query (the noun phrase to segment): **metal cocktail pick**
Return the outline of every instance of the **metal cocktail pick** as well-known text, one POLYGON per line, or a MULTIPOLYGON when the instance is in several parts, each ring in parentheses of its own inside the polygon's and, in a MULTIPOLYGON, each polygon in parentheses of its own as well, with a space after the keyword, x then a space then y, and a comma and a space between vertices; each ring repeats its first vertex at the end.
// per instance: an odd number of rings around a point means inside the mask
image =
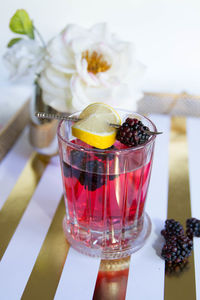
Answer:
MULTIPOLYGON (((50 120, 55 119, 60 120, 73 121, 75 122, 80 120, 79 118, 75 117, 69 116, 63 113, 55 113, 57 114, 41 112, 36 112, 35 115, 37 117, 40 119, 48 119, 50 120)), ((149 135, 155 135, 162 134, 162 132, 158 132, 146 131, 144 132, 148 134, 149 135)), ((116 124, 109 123, 111 124, 108 124, 112 127, 116 128, 116 129, 120 128, 120 125, 116 124)))
POLYGON ((65 114, 59 113, 53 114, 53 113, 37 112, 36 111, 35 116, 38 117, 40 119, 48 119, 50 120, 55 119, 62 120, 71 121, 75 121, 75 122, 79 120, 81 120, 76 117, 71 117, 65 114))

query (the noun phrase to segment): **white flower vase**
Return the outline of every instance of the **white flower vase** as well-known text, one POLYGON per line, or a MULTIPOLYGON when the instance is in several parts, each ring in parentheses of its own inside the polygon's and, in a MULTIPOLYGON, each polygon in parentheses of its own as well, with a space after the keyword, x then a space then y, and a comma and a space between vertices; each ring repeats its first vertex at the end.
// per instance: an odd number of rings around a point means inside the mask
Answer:
POLYGON ((42 92, 37 82, 34 85, 33 93, 30 104, 30 120, 29 141, 33 147, 38 153, 50 156, 56 155, 58 152, 58 146, 56 134, 58 122, 57 120, 41 120, 36 117, 35 114, 37 112, 56 113, 56 111, 42 101, 42 92))

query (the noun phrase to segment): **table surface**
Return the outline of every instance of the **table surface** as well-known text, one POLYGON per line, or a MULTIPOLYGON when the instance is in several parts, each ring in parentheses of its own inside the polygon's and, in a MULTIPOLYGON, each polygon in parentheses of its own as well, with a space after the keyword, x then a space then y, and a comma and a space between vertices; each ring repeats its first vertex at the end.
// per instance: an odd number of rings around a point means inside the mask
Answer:
POLYGON ((191 215, 200 219, 199 188, 198 175, 200 163, 198 152, 200 141, 196 139, 200 130, 200 119, 188 118, 186 122, 187 133, 173 130, 177 128, 177 122, 185 123, 185 120, 171 120, 169 116, 159 115, 152 115, 151 118, 164 133, 157 138, 153 168, 146 208, 152 222, 152 231, 149 239, 143 248, 131 256, 129 266, 129 259, 113 262, 102 262, 97 258, 91 258, 80 254, 71 248, 65 239, 62 228, 62 222, 65 212, 62 190, 59 162, 56 156, 48 160, 35 153, 27 141, 27 128, 23 131, 16 143, 0 163, 0 260, 0 299, 6 300, 11 299, 59 299, 120 299, 132 299, 141 300, 152 299, 159 300, 200 299, 200 239, 194 238, 194 256, 192 256, 186 269, 175 276, 165 276, 164 262, 159 255, 163 242, 160 231, 173 203, 177 203, 176 210, 172 210, 171 215, 184 220, 191 215))

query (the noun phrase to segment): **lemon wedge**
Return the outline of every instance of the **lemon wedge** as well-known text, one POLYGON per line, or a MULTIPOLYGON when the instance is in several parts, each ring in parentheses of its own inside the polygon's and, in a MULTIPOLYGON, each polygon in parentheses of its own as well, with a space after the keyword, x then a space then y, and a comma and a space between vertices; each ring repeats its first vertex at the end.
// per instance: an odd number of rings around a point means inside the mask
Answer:
POLYGON ((105 149, 113 145, 116 139, 116 134, 117 130, 108 124, 114 124, 121 125, 121 119, 117 111, 110 106, 106 104, 102 103, 92 103, 83 110, 79 116, 80 120, 75 123, 72 127, 72 132, 73 136, 90 145, 100 149, 105 149))

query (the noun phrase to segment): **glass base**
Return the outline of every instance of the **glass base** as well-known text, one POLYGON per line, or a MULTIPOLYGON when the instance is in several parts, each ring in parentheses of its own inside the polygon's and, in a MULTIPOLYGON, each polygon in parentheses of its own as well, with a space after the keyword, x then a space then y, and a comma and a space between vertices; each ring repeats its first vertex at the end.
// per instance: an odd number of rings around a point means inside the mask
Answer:
POLYGON ((115 259, 126 257, 139 250, 145 243, 149 236, 151 232, 151 222, 150 218, 146 212, 144 215, 143 226, 136 238, 134 234, 132 234, 133 230, 132 229, 128 230, 125 234, 129 237, 124 244, 116 243, 115 246, 107 244, 106 246, 98 245, 100 243, 96 242, 91 244, 85 243, 84 239, 73 239, 71 232, 71 226, 72 225, 68 224, 66 216, 64 217, 63 222, 63 227, 65 235, 72 247, 83 254, 95 257, 99 257, 102 259, 110 260, 115 259))

